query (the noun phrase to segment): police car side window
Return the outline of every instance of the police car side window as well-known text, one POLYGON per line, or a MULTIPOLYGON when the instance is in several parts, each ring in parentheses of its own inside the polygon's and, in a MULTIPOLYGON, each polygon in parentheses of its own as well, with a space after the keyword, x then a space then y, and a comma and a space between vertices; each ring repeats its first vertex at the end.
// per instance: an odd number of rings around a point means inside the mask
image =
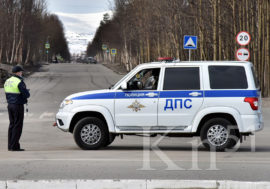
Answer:
POLYGON ((145 69, 140 71, 128 81, 128 90, 157 90, 158 82, 159 80, 160 68, 154 68, 152 69, 145 69))
POLYGON ((200 80, 199 67, 177 67, 175 68, 166 68, 165 73, 163 90, 200 90, 200 80))
POLYGON ((247 89, 248 87, 247 79, 246 75, 245 68, 241 66, 210 66, 208 67, 209 71, 210 87, 212 89, 247 89))

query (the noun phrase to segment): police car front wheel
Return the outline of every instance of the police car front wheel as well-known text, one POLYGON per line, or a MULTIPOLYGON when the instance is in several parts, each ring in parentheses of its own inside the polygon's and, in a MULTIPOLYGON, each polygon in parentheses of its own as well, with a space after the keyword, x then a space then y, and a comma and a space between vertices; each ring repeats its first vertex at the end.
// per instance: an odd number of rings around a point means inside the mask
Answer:
POLYGON ((94 150, 106 146, 106 145, 108 138, 108 131, 106 126, 103 121, 97 118, 93 117, 87 117, 82 119, 76 124, 73 135, 75 141, 80 148, 86 150, 94 150))
POLYGON ((205 147, 210 150, 221 151, 223 151, 228 148, 233 148, 231 147, 235 146, 239 139, 237 135, 237 126, 232 124, 231 122, 226 119, 222 118, 215 118, 208 120, 203 126, 200 134, 202 142, 205 147))

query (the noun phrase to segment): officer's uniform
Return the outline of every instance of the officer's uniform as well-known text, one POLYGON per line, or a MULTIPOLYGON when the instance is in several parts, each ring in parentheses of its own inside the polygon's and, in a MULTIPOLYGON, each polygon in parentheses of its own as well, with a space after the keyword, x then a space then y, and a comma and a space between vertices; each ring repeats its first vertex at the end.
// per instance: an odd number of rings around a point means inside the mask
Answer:
MULTIPOLYGON (((22 133, 23 124, 24 116, 24 106, 27 102, 27 98, 31 97, 30 96, 29 90, 26 89, 26 86, 23 80, 24 79, 19 76, 15 75, 5 81, 4 87, 8 104, 8 111, 10 123, 8 133, 8 150, 15 151, 20 151, 21 149, 19 141, 22 133)), ((12 71, 15 73, 19 72, 24 70, 20 66, 15 66, 12 71)))

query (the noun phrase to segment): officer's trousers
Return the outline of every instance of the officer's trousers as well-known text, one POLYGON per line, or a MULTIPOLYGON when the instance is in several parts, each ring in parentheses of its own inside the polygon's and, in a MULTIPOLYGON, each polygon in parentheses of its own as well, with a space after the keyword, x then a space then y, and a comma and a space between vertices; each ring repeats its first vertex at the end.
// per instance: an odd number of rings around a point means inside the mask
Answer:
POLYGON ((10 104, 8 104, 8 111, 10 123, 8 133, 8 148, 9 150, 13 150, 20 149, 20 145, 19 141, 22 133, 24 116, 24 105, 10 104))

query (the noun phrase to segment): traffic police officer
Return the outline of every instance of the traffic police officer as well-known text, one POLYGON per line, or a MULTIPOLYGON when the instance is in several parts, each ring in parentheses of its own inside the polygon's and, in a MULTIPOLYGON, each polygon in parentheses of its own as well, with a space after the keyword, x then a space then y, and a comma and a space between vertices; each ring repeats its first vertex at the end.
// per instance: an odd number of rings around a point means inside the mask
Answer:
POLYGON ((4 89, 6 94, 6 98, 8 103, 8 111, 10 123, 8 133, 8 150, 11 151, 24 151, 24 149, 21 149, 19 141, 22 133, 23 124, 24 116, 24 104, 27 104, 27 100, 30 96, 29 90, 27 89, 22 77, 22 74, 24 70, 20 66, 16 66, 12 68, 13 76, 11 77, 7 80, 6 81, 4 85, 4 89))

